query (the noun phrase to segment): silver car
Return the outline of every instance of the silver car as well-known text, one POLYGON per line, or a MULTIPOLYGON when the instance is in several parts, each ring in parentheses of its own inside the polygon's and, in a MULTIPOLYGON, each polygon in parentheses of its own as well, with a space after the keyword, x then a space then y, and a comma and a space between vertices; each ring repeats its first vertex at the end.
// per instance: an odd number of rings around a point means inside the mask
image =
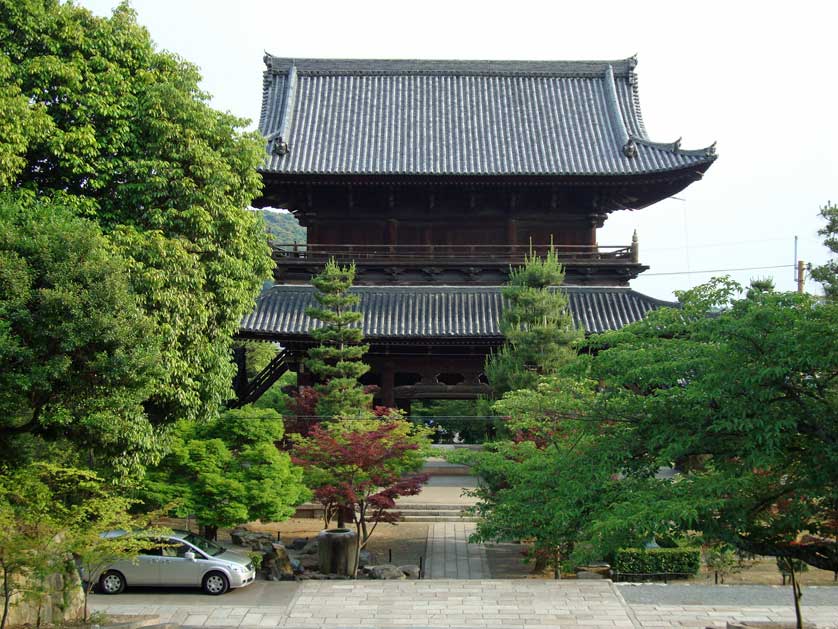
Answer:
MULTIPOLYGON (((192 533, 184 531, 174 531, 172 535, 153 540, 161 545, 144 551, 136 558, 117 561, 101 573, 98 581, 99 591, 105 594, 117 594, 123 591, 127 585, 136 586, 166 586, 201 587, 206 594, 221 595, 230 589, 246 586, 255 580, 255 569, 249 558, 232 552, 213 542, 192 533)), ((114 532, 110 535, 124 534, 124 532, 114 532)))

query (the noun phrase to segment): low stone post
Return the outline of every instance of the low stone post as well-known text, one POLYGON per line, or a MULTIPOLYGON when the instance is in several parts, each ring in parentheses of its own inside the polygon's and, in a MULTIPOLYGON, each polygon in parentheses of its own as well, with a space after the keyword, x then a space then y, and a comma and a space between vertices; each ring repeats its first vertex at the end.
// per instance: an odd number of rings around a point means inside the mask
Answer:
POLYGON ((318 535, 319 571, 325 574, 335 574, 343 576, 354 576, 356 547, 357 541, 355 531, 345 528, 322 530, 318 535))

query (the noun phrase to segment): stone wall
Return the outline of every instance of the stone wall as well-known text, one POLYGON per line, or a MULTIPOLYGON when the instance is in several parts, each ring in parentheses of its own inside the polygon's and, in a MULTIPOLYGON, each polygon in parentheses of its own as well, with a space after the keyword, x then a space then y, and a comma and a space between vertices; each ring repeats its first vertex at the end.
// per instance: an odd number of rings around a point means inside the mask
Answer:
MULTIPOLYGON (((11 626, 20 625, 37 625, 39 620, 41 624, 58 624, 83 618, 84 602, 84 597, 81 580, 78 573, 73 566, 69 566, 65 574, 56 573, 48 577, 45 590, 48 592, 38 600, 32 600, 21 592, 16 593, 12 598, 7 625, 11 626)), ((20 577, 18 589, 26 590, 26 578, 20 577)), ((0 599, 0 615, 2 615, 2 599, 0 599)), ((0 578, 0 592, 2 592, 3 582, 0 578)))

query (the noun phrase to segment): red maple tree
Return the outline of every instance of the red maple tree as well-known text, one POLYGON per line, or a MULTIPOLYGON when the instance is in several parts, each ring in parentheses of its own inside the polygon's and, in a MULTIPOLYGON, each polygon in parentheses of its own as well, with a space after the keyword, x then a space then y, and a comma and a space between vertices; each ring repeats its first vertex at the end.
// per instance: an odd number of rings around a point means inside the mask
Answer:
POLYGON ((418 494, 428 477, 424 474, 412 473, 421 466, 424 455, 423 446, 428 437, 404 421, 371 420, 367 421, 349 421, 313 426, 308 436, 296 439, 291 460, 305 468, 307 481, 316 498, 324 506, 324 520, 327 528, 333 517, 337 517, 339 527, 343 527, 348 519, 354 524, 358 538, 355 566, 357 571, 359 552, 366 544, 380 522, 396 523, 401 515, 394 509, 398 497, 418 494))

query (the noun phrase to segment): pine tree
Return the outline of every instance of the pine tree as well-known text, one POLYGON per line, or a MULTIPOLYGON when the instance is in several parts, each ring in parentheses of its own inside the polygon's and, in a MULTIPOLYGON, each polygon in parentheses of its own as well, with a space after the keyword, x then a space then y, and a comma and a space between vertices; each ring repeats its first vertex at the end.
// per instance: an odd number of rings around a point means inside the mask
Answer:
POLYGON ((355 274, 355 264, 344 267, 337 264, 334 259, 330 259, 321 273, 311 280, 317 291, 315 298, 320 305, 306 310, 307 315, 322 322, 322 326, 312 331, 311 335, 320 344, 308 350, 308 359, 304 362, 319 381, 316 388, 320 395, 316 408, 317 414, 322 417, 337 418, 358 417, 371 407, 371 395, 365 392, 358 380, 370 367, 362 362, 362 357, 369 349, 369 345, 361 344, 363 333, 358 325, 364 316, 352 308, 359 303, 359 297, 348 292, 354 280, 355 274))
POLYGON ((564 281, 564 271, 552 246, 544 258, 534 255, 527 256, 524 265, 511 271, 508 285, 503 290, 506 305, 501 316, 500 327, 506 341, 500 349, 489 356, 486 362, 485 372, 497 397, 508 391, 534 387, 541 376, 551 374, 575 356, 574 343, 582 337, 582 331, 575 327, 569 311, 567 297, 556 288, 564 281))
POLYGON ((826 221, 826 225, 817 233, 825 238, 823 243, 830 251, 832 256, 825 264, 815 267, 810 267, 810 273, 812 278, 821 283, 826 297, 832 300, 838 299, 838 258, 834 256, 838 253, 838 205, 829 202, 820 209, 820 216, 826 221))

